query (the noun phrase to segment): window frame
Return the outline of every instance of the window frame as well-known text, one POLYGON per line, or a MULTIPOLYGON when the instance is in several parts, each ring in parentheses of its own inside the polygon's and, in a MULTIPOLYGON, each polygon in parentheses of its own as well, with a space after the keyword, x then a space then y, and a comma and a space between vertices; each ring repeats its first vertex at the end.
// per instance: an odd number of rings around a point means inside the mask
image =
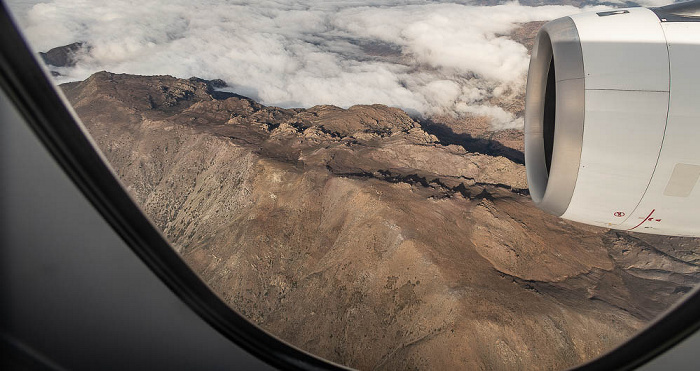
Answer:
MULTIPOLYGON (((4 3, 0 3, 0 85, 23 116, 33 131, 63 170, 136 255, 187 305, 212 327, 234 343, 270 365, 285 369, 320 370, 340 370, 345 368, 293 347, 261 329, 233 310, 208 288, 180 257, 129 195, 92 140, 76 115, 22 36, 4 3)), ((686 299, 676 304, 635 336, 598 358, 574 368, 578 370, 620 369, 625 370, 638 367, 669 349, 696 331, 700 326, 700 287, 695 287, 686 299)))

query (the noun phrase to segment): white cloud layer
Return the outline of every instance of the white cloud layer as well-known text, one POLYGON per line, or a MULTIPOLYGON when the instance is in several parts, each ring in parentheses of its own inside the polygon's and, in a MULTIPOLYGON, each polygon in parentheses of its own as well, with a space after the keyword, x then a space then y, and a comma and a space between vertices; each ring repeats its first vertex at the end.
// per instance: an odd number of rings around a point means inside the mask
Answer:
POLYGON ((355 104, 382 103, 422 115, 447 114, 473 114, 490 116, 495 128, 520 127, 523 121, 510 113, 486 102, 492 97, 523 92, 529 57, 526 48, 505 36, 521 22, 552 19, 582 11, 572 6, 526 7, 515 2, 491 7, 482 7, 443 2, 358 0, 354 1, 299 0, 295 1, 223 1, 205 0, 194 3, 188 0, 135 1, 125 0, 98 1, 82 0, 27 1, 16 0, 9 5, 20 9, 18 18, 31 44, 39 51, 79 41, 87 42, 91 47, 75 67, 62 69, 62 81, 82 79, 99 70, 146 75, 165 74, 181 77, 221 78, 229 84, 232 91, 254 98, 264 104, 288 107, 307 107, 318 104, 332 104, 345 107, 355 104))

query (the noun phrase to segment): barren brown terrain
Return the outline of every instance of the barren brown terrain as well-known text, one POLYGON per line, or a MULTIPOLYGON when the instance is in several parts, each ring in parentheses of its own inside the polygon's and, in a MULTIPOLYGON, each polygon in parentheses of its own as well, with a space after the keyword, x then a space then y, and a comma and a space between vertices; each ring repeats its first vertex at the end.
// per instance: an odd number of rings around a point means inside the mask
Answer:
MULTIPOLYGON (((224 301, 258 325, 298 347, 344 365, 362 369, 395 369, 547 370, 568 368, 597 356, 626 340, 689 291, 700 279, 700 240, 622 233, 561 220, 535 209, 527 193, 521 130, 493 130, 487 116, 446 116, 415 120, 399 109, 376 105, 350 107, 318 106, 307 109, 268 108, 244 97, 215 90, 224 82, 156 76, 134 76, 100 72, 84 81, 64 84, 62 89, 128 190, 185 260, 224 301)), ((527 22, 507 36, 529 47, 542 22, 527 22)), ((524 111, 522 93, 489 101, 518 116, 524 111)), ((77 43, 46 53, 58 62, 69 61, 77 43)))
POLYGON ((216 81, 122 75, 100 72, 86 80, 61 86, 75 109, 129 191, 191 267, 230 306, 270 332, 303 349, 342 364, 361 369, 561 369, 586 361, 624 341, 687 292, 699 280, 699 240, 621 233, 565 221, 538 211, 528 197, 521 148, 507 141, 517 132, 498 140, 500 134, 476 127, 470 132, 469 118, 445 124, 438 120, 418 122, 400 110, 378 105, 349 107, 318 106, 307 109, 267 108, 247 98, 215 91, 216 81))

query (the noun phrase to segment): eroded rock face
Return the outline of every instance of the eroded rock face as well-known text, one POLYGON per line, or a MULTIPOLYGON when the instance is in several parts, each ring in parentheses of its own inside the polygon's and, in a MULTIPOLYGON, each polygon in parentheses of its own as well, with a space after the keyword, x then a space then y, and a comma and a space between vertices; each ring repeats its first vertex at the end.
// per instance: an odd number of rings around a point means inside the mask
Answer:
POLYGON ((545 21, 533 21, 522 24, 518 27, 509 35, 511 39, 517 42, 523 44, 530 52, 534 44, 534 41, 540 28, 547 22, 545 21))
POLYGON ((39 54, 43 61, 47 64, 54 67, 71 67, 75 65, 77 56, 81 51, 89 49, 88 45, 82 42, 76 42, 67 45, 53 48, 45 52, 40 52, 39 54))
POLYGON ((334 361, 362 369, 549 369, 570 367, 598 355, 625 340, 688 291, 699 280, 698 240, 626 234, 561 220, 535 209, 527 195, 524 167, 518 160, 520 149, 490 132, 438 132, 432 122, 418 122, 399 110, 378 105, 343 108, 319 106, 308 109, 283 109, 263 106, 244 97, 216 92, 209 81, 99 73, 84 81, 63 85, 63 90, 129 191, 188 263, 229 305, 262 327, 301 348, 334 361))

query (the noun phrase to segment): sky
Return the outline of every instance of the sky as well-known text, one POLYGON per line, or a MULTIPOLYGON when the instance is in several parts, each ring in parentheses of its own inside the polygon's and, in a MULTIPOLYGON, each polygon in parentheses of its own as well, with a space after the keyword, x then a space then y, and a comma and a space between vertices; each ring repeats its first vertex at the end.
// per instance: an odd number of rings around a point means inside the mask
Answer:
MULTIPOLYGON (((58 82, 81 80, 98 71, 151 75, 170 75, 183 78, 194 76, 206 79, 222 79, 229 85, 228 90, 250 97, 264 104, 286 107, 309 107, 320 103, 348 107, 355 104, 384 104, 401 108, 416 116, 449 115, 474 115, 490 117, 493 129, 522 128, 522 119, 489 102, 493 97, 511 98, 524 91, 529 58, 527 49, 506 36, 522 22, 552 19, 583 11, 599 10, 605 7, 580 9, 563 5, 531 7, 512 2, 494 6, 473 6, 464 1, 370 0, 336 1, 313 0, 273 1, 156 0, 152 1, 115 0, 9 0, 8 3, 31 45, 38 51, 82 41, 91 47, 80 53, 76 67, 59 69, 58 82)), ((641 0, 659 5, 666 0, 641 0)))

